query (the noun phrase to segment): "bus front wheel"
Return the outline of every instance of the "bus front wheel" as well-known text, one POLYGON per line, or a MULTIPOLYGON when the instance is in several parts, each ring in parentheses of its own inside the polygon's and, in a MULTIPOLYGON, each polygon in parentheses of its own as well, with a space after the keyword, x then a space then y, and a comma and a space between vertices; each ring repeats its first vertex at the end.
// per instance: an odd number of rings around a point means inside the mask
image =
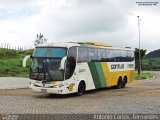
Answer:
POLYGON ((83 94, 85 91, 85 83, 86 82, 82 81, 79 83, 77 95, 79 95, 79 96, 83 94))

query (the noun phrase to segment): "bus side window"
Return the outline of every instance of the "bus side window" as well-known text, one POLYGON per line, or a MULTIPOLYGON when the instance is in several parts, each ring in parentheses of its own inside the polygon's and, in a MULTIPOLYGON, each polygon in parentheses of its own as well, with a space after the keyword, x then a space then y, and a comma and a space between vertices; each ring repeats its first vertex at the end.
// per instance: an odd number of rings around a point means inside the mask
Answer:
POLYGON ((88 53, 89 59, 88 57, 88 62, 93 62, 97 61, 97 50, 94 48, 88 48, 88 53))
POLYGON ((131 61, 134 61, 134 52, 132 50, 131 55, 131 61))
POLYGON ((112 55, 111 62, 115 62, 116 61, 115 56, 115 50, 112 50, 112 55))
POLYGON ((102 49, 102 60, 100 61, 105 62, 107 58, 107 57, 105 49, 102 49))
POLYGON ((126 57, 127 59, 127 61, 131 61, 130 51, 127 51, 126 57))
POLYGON ((106 62, 111 62, 112 61, 113 53, 111 49, 107 49, 106 51, 106 55, 107 57, 106 62))
POLYGON ((117 50, 113 50, 113 62, 117 62, 118 60, 118 55, 117 50))
POLYGON ((101 53, 101 49, 97 49, 98 55, 97 57, 99 58, 96 60, 101 61, 102 57, 101 53))
POLYGON ((78 50, 78 63, 84 62, 88 62, 88 48, 83 47, 79 47, 78 50))
POLYGON ((105 49, 98 49, 98 61, 103 62, 105 62, 107 58, 106 57, 106 53, 105 49))
POLYGON ((130 51, 128 51, 129 55, 129 61, 133 61, 134 59, 134 52, 130 51))
POLYGON ((121 62, 125 62, 126 60, 126 51, 121 51, 121 62))

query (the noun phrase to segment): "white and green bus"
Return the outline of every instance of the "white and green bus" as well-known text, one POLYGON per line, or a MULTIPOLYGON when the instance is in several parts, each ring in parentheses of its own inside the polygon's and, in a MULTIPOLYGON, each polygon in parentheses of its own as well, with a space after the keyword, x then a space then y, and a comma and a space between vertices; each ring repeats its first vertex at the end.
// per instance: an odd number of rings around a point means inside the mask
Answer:
POLYGON ((126 84, 132 82, 134 78, 134 68, 135 64, 134 59, 134 51, 130 48, 124 48, 114 47, 108 44, 97 43, 91 42, 81 42, 77 43, 56 43, 41 45, 36 47, 32 56, 31 55, 32 60, 30 68, 30 87, 33 91, 54 94, 65 94, 76 93, 81 96, 85 91, 90 90, 114 86, 118 88, 125 88, 126 84))

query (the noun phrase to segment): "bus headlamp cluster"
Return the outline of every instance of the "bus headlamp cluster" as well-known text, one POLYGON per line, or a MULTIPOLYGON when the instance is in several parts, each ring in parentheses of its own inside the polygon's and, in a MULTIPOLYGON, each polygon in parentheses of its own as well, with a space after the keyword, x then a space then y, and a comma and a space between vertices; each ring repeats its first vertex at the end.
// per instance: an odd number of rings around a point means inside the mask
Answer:
POLYGON ((65 86, 62 84, 58 84, 60 85, 54 85, 51 87, 55 88, 59 88, 65 86))

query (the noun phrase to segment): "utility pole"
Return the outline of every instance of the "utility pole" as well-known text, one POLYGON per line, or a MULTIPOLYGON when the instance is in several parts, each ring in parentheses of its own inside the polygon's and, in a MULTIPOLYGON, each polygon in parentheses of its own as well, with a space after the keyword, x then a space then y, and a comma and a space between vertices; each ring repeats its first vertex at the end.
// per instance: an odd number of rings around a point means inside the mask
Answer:
POLYGON ((138 25, 139 37, 139 60, 138 73, 138 77, 140 77, 141 71, 141 57, 140 44, 141 46, 140 41, 140 21, 139 16, 137 16, 138 18, 138 25))

